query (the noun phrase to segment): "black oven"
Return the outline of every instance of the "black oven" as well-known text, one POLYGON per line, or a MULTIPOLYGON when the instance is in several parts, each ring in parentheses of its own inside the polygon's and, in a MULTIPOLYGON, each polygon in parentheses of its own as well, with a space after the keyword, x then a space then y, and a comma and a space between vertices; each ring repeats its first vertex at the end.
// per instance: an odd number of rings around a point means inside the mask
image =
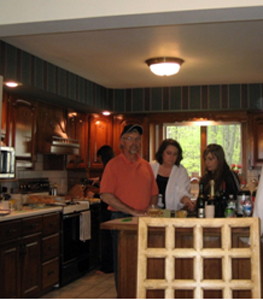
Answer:
POLYGON ((90 240, 82 241, 80 239, 80 216, 82 212, 88 210, 81 210, 83 211, 72 212, 70 213, 64 212, 61 219, 61 253, 60 276, 60 286, 63 286, 71 282, 80 277, 90 269, 90 240))

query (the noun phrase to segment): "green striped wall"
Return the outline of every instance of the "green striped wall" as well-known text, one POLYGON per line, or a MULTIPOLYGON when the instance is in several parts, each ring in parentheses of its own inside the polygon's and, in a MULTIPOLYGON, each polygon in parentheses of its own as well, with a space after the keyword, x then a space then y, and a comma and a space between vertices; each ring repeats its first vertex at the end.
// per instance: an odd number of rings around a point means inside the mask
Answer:
POLYGON ((262 95, 263 83, 251 84, 215 85, 171 87, 129 89, 108 89, 40 59, 30 54, 8 44, 0 40, 0 73, 4 78, 16 80, 33 89, 40 91, 46 97, 50 96, 53 102, 57 99, 69 99, 68 103, 72 104, 72 108, 78 104, 96 109, 105 110, 110 110, 119 113, 141 113, 183 111, 246 110, 262 109, 262 95))
POLYGON ((142 112, 146 113, 151 112, 191 111, 196 111, 235 110, 259 110, 263 109, 263 100, 262 96, 263 84, 259 83, 257 84, 245 84, 223 85, 199 86, 167 87, 162 88, 134 89, 112 91, 111 96, 113 104, 113 110, 117 112, 125 112, 129 113, 142 112))

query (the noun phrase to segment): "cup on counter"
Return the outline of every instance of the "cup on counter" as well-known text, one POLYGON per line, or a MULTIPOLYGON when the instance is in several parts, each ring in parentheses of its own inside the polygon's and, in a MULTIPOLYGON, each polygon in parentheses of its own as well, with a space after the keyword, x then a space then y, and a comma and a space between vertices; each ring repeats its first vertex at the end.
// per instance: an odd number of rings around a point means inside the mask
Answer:
POLYGON ((3 201, 2 202, 2 209, 5 210, 10 210, 10 201, 6 200, 5 200, 3 201))
POLYGON ((148 210, 148 213, 150 217, 159 217, 160 215, 160 207, 159 209, 156 205, 152 205, 148 210))
POLYGON ((205 208, 205 218, 214 218, 215 212, 215 206, 213 205, 206 205, 205 208))

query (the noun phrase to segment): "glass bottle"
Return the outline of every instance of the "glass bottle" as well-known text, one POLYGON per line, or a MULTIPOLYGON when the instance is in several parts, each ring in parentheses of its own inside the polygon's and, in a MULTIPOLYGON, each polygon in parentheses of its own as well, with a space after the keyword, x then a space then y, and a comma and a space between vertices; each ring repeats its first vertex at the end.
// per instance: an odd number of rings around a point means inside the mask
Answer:
POLYGON ((226 192, 226 185, 225 181, 223 181, 222 186, 222 191, 220 196, 216 198, 216 204, 215 213, 215 217, 220 218, 224 218, 225 216, 225 210, 227 206, 228 198, 228 196, 226 192))
POLYGON ((199 218, 204 218, 205 216, 205 202, 204 189, 204 185, 205 184, 201 183, 199 185, 199 193, 196 204, 196 217, 199 218))
POLYGON ((205 207, 205 217, 208 218, 214 218, 215 214, 215 182, 214 180, 210 180, 210 194, 208 198, 207 203, 205 207))
POLYGON ((161 209, 164 207, 163 198, 162 194, 159 194, 158 196, 157 207, 161 209))
POLYGON ((241 188, 238 192, 237 197, 237 216, 239 217, 243 217, 244 212, 243 211, 243 204, 247 201, 251 201, 251 195, 250 190, 246 187, 245 183, 243 183, 241 188))

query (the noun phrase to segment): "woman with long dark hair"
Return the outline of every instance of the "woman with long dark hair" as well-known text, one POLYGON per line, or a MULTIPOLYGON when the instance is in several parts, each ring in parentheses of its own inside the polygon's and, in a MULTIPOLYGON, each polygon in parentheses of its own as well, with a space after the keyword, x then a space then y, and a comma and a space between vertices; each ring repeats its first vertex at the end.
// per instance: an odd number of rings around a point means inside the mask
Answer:
POLYGON ((201 178, 200 182, 204 183, 204 191, 206 195, 210 195, 210 180, 214 179, 215 183, 215 194, 221 194, 223 182, 225 182, 225 188, 228 195, 232 194, 235 198, 240 188, 240 184, 239 179, 236 173, 231 170, 225 159, 225 154, 223 149, 220 145, 216 144, 209 144, 204 151, 203 156, 204 161, 206 169, 206 174, 201 178))

